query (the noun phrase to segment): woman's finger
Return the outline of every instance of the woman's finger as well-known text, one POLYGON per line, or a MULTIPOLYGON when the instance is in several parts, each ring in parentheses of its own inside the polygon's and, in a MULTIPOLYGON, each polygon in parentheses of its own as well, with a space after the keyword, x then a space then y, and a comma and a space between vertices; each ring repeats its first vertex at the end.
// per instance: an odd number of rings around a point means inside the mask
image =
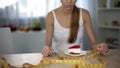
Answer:
POLYGON ((51 56, 53 53, 53 49, 47 46, 45 46, 42 51, 42 54, 45 56, 51 56))
POLYGON ((105 47, 104 46, 100 44, 99 46, 98 44, 98 51, 101 53, 103 53, 105 49, 105 47))
POLYGON ((102 46, 101 53, 103 54, 107 54, 108 51, 109 53, 109 50, 107 46, 108 45, 104 43, 100 45, 102 46))
POLYGON ((103 46, 102 53, 105 54, 107 49, 105 46, 103 46))
POLYGON ((103 47, 100 45, 99 44, 97 48, 99 52, 100 51, 101 52, 103 47))
POLYGON ((44 49, 43 48, 42 53, 45 57, 47 54, 46 50, 44 49))
POLYGON ((53 50, 55 49, 51 48, 52 53, 55 51, 53 50))
POLYGON ((108 47, 106 45, 106 49, 105 49, 104 53, 109 54, 109 52, 110 52, 108 47))
POLYGON ((107 44, 104 43, 103 45, 104 47, 103 52, 106 53, 108 52, 106 51, 110 51, 109 50, 107 46, 107 44))
POLYGON ((106 54, 109 54, 111 52, 108 50, 106 50, 106 54))
POLYGON ((45 56, 51 55, 51 54, 46 47, 45 49, 44 47, 43 52, 45 56))
POLYGON ((50 54, 53 54, 53 50, 52 52, 51 48, 47 48, 49 47, 45 48, 50 54))

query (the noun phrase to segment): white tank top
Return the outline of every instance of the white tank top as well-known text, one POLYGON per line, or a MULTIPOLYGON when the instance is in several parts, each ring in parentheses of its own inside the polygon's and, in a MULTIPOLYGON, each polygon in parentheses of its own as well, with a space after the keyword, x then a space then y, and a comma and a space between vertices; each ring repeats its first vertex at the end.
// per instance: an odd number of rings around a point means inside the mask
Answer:
POLYGON ((80 13, 79 26, 78 34, 75 42, 71 44, 72 43, 68 43, 68 38, 70 33, 70 29, 69 28, 65 28, 60 25, 56 17, 56 15, 54 11, 52 11, 54 19, 54 30, 53 37, 55 41, 55 49, 57 52, 62 51, 62 52, 68 49, 69 46, 78 45, 80 45, 81 49, 83 46, 83 37, 84 29, 83 22, 82 13, 82 9, 80 9, 80 13))

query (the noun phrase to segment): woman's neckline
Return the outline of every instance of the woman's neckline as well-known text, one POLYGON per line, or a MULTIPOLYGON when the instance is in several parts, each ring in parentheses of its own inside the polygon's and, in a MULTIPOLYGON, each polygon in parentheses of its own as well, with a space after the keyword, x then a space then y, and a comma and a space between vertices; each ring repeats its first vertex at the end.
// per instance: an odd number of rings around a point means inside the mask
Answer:
POLYGON ((56 20, 59 26, 63 29, 69 30, 71 28, 64 27, 61 25, 57 19, 56 17, 56 20))
POLYGON ((65 27, 62 26, 58 20, 57 17, 55 10, 54 11, 55 15, 57 24, 61 27, 60 28, 67 30, 71 29, 70 28, 69 26, 69 28, 65 27))

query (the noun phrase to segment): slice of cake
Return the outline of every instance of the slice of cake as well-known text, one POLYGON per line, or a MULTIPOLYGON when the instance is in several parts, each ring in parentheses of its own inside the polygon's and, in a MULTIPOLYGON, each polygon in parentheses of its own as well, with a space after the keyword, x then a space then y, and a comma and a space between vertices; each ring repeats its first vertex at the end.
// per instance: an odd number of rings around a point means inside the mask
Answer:
POLYGON ((71 54, 75 54, 74 55, 80 54, 81 48, 80 50, 80 45, 75 45, 73 46, 72 46, 68 48, 68 52, 71 54))

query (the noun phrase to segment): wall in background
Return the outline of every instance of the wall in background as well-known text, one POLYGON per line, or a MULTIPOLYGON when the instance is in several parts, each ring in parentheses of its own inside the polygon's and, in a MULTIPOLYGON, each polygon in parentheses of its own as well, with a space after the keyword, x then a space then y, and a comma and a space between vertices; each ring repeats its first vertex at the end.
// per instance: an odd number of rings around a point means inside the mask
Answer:
MULTIPOLYGON (((98 33, 97 35, 98 31, 97 20, 97 0, 88 0, 89 4, 89 8, 88 9, 90 13, 91 17, 91 20, 93 28, 94 33, 96 37, 97 40, 98 38, 98 33)), ((91 45, 88 37, 86 33, 85 34, 84 43, 86 47, 84 48, 87 49, 91 49, 91 45)))
MULTIPOLYGON (((14 39, 15 41, 12 41, 17 43, 14 43, 15 49, 19 51, 18 52, 16 53, 20 53, 21 52, 21 53, 26 52, 39 52, 40 51, 39 48, 39 43, 41 45, 40 48, 44 46, 44 42, 38 42, 41 41, 42 39, 45 40, 45 38, 42 38, 38 35, 38 33, 36 34, 40 37, 38 37, 34 35, 33 34, 30 38, 29 36, 27 37, 26 35, 26 37, 32 39, 30 40, 25 42, 22 40, 20 39, 24 39, 25 38, 23 34, 25 33, 21 34, 23 37, 18 38, 17 34, 16 36, 17 33, 13 33, 14 39), (27 45, 30 44, 32 41, 36 42, 34 43, 29 46, 27 45), (34 45, 37 41, 38 43, 36 44, 38 45, 34 45), (32 51, 29 49, 34 49, 32 51), (21 44, 19 45, 18 46, 19 43, 21 44), (36 41, 34 40, 37 39, 36 41), (20 41, 21 41, 21 43, 19 42, 20 41), (18 50, 22 50, 20 51, 18 50), (15 39, 16 37, 16 40, 15 39)), ((97 0, 78 0, 77 5, 80 7, 82 7, 88 10, 90 13, 92 21, 93 28, 96 36, 97 38, 97 32, 98 34, 97 30, 98 32, 97 27, 97 22, 96 24, 97 20, 97 0)), ((31 22, 31 19, 23 19, 25 18, 21 19, 14 19, 12 18, 8 19, 10 18, 2 19, 5 17, 0 17, 1 18, 0 21, 3 21, 1 22, 0 23, 0 24, 4 25, 2 24, 8 24, 9 22, 18 25, 16 26, 23 25, 27 25, 29 24, 25 22, 31 22)), ((87 36, 85 32, 84 43, 84 49, 86 50, 91 49, 91 48, 88 37, 87 36)), ((37 18, 35 19, 33 18, 32 20, 40 19, 42 22, 42 26, 43 24, 42 28, 45 28, 45 20, 46 16, 44 17, 37 18)), ((1 14, 5 14, 3 12, 7 13, 8 12, 1 9, 3 8, 0 8, 0 16, 5 16, 1 14)), ((44 37, 45 35, 46 34, 42 34, 43 36, 44 37)), ((13 11, 11 10, 10 10, 11 12, 13 11)), ((16 15, 16 14, 17 13, 13 14, 16 15)), ((27 33, 24 34, 27 35, 27 33)))

